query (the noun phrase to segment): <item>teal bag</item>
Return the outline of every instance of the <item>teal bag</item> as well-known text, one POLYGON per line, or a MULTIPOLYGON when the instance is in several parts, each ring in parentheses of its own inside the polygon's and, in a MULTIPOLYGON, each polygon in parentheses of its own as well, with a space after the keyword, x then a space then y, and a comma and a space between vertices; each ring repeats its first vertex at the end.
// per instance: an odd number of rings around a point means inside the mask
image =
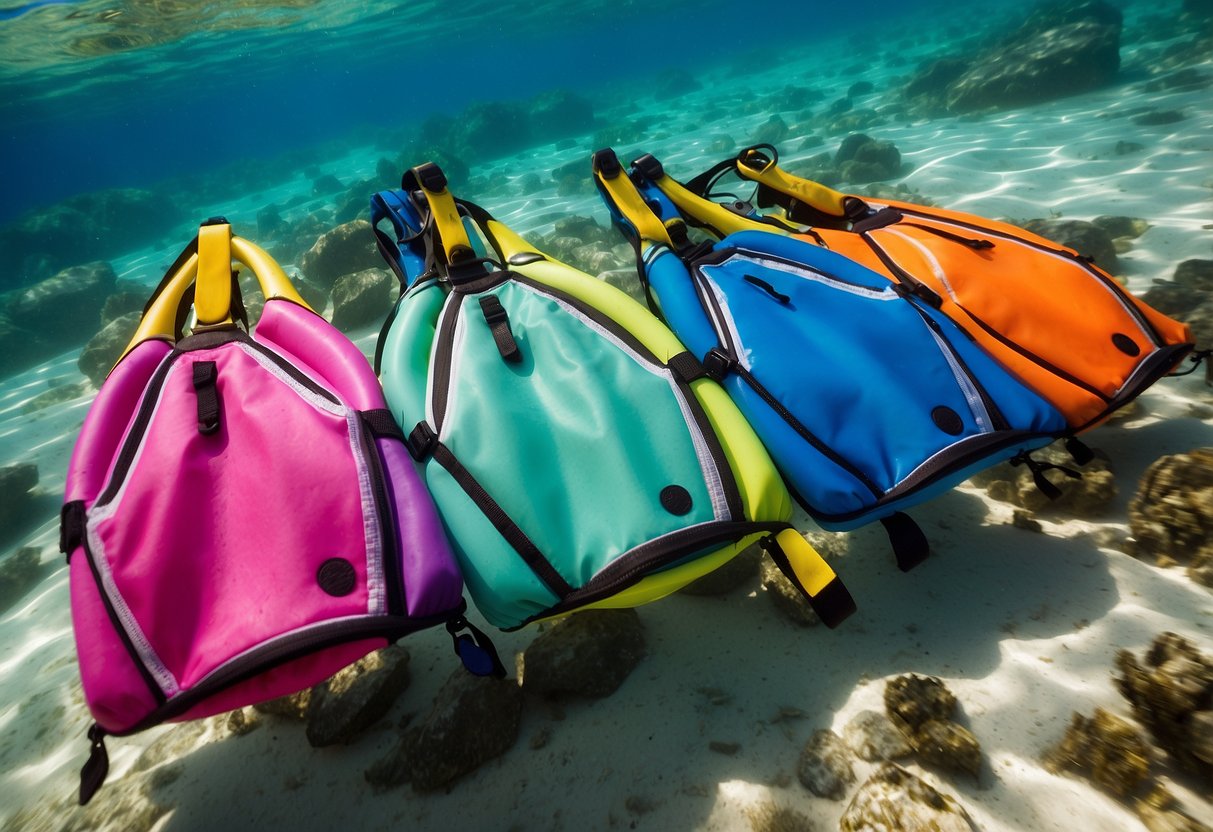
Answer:
POLYGON ((381 251, 402 280, 402 294, 381 335, 376 359, 389 407, 407 435, 453 544, 473 601, 489 622, 506 630, 585 607, 633 606, 659 598, 717 567, 754 542, 763 543, 829 624, 837 624, 855 607, 831 569, 788 524, 792 502, 764 448, 723 391, 650 312, 609 285, 546 257, 478 207, 451 197, 441 172, 431 163, 405 174, 405 191, 383 191, 371 201, 381 251), (394 239, 377 226, 389 219, 394 239))

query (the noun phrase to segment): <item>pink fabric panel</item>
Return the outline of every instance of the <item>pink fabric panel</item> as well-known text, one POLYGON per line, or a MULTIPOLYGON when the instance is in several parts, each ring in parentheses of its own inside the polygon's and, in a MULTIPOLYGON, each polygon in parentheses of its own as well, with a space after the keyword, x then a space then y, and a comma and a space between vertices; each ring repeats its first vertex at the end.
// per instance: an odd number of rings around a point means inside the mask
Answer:
POLYGON ((172 721, 185 721, 209 716, 291 694, 322 682, 341 669, 371 652, 387 645, 386 639, 379 638, 358 641, 332 647, 287 663, 235 685, 203 701, 172 721))
POLYGON ((94 499, 102 489, 111 464, 143 393, 147 382, 165 355, 173 349, 164 341, 146 341, 139 345, 120 362, 102 386, 87 415, 76 443, 67 473, 65 502, 94 499))
POLYGON ((432 500, 415 468, 412 458, 399 441, 380 439, 378 445, 390 483, 400 530, 400 568, 404 585, 407 614, 414 616, 429 616, 444 613, 458 605, 462 596, 462 577, 446 538, 432 500))
POLYGON ((121 731, 135 724, 156 706, 156 701, 118 634, 112 626, 83 549, 75 551, 69 570, 72 618, 82 682, 86 700, 95 720, 107 731, 121 731))
POLYGON ((368 613, 365 528, 360 487, 344 416, 317 411, 276 378, 255 366, 255 359, 239 348, 230 347, 192 352, 177 361, 116 515, 96 526, 106 552, 122 553, 122 561, 110 564, 116 582, 156 653, 184 689, 194 685, 225 659, 283 633, 329 618, 368 613), (217 362, 221 428, 211 436, 199 434, 191 366, 200 360, 217 362), (353 593, 332 597, 318 585, 317 574, 321 563, 336 556, 351 562, 357 575, 353 593))
POLYGON ((380 409, 386 406, 378 380, 365 356, 347 337, 318 315, 286 300, 278 299, 267 302, 256 329, 257 340, 282 349, 322 376, 324 382, 339 393, 351 407, 360 410, 380 409))

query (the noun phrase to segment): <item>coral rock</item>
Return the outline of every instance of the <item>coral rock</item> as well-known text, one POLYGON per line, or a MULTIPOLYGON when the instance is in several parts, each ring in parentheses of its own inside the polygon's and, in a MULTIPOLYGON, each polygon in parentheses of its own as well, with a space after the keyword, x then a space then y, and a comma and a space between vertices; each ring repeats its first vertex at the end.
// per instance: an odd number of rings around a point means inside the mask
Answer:
POLYGON ((923 761, 949 770, 966 772, 977 777, 980 770, 982 757, 979 742, 969 729, 952 721, 932 719, 922 724, 915 733, 912 739, 915 752, 923 761))
POLYGON ((843 737, 847 744, 862 759, 868 761, 894 760, 907 756, 912 752, 912 748, 905 734, 884 714, 876 711, 866 710, 858 714, 848 723, 843 732, 843 737))
MULTIPOLYGON (((1201 448, 1188 453, 1165 456, 1151 465, 1143 475, 1136 494, 1129 504, 1130 531, 1135 539, 1137 553, 1187 564, 1192 556, 1213 544, 1213 448, 1201 448)), ((1202 554, 1196 565, 1200 567, 1207 558, 1202 554)))
POLYGON ((382 717, 409 684, 409 653, 404 648, 393 645, 371 653, 335 674, 329 679, 313 688, 307 711, 307 739, 314 748, 347 743, 382 717))
POLYGON ((818 797, 840 800, 845 796, 846 787, 855 781, 855 775, 850 762, 850 751, 840 738, 827 728, 815 732, 804 747, 799 759, 797 774, 801 783, 818 797))
POLYGON ((1060 744, 1045 755, 1046 767, 1055 772, 1070 770, 1085 774, 1096 784, 1110 793, 1119 797, 1129 796, 1148 777, 1151 757, 1149 747, 1136 729, 1127 721, 1098 708, 1090 719, 1076 712, 1060 744))
POLYGON ((916 730, 929 720, 950 720, 958 701, 939 678, 911 674, 894 678, 887 683, 884 695, 885 706, 894 723, 906 726, 912 730, 916 730))
POLYGON ((898 830, 902 832, 975 832, 976 827, 963 807, 955 798, 940 792, 919 778, 892 763, 885 763, 860 788, 851 801, 840 820, 840 832, 876 832, 880 830, 898 830))

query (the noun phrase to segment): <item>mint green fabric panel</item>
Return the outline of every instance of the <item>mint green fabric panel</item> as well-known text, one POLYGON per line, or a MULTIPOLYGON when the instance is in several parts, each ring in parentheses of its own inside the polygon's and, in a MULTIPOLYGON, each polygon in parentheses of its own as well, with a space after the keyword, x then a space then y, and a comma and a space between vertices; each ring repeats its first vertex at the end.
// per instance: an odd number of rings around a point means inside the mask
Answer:
POLYGON ((417 423, 426 418, 426 389, 431 350, 436 333, 437 320, 446 295, 438 285, 430 285, 404 300, 386 338, 381 359, 381 380, 389 408, 407 435, 417 423))
POLYGON ((558 597, 547 589, 443 467, 431 458, 425 466, 426 483, 435 500, 460 564, 465 583, 478 609, 494 627, 509 628, 540 614, 558 601, 558 597))
MULTIPOLYGON (((622 553, 650 539, 690 525, 714 519, 712 504, 690 432, 668 377, 652 373, 554 301, 518 284, 508 283, 488 292, 500 298, 524 358, 516 365, 502 361, 476 295, 466 299, 462 310, 464 333, 442 439, 571 584, 578 587, 622 553), (676 517, 661 506, 660 493, 669 485, 679 485, 691 495, 692 508, 686 515, 676 517)), ((481 557, 469 542, 473 558, 481 557)))

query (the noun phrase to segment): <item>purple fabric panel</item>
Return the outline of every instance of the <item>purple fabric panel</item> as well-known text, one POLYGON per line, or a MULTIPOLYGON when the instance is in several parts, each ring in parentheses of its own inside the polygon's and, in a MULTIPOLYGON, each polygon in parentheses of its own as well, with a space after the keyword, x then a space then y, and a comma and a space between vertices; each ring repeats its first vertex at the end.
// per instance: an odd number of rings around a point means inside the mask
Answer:
POLYGON ((267 302, 256 330, 256 337, 265 343, 280 347, 307 367, 327 385, 336 391, 352 407, 359 410, 379 409, 387 407, 378 380, 365 356, 347 337, 318 315, 290 301, 277 299, 267 302))
POLYGON ((459 605, 462 595, 462 577, 431 498, 416 470, 413 460, 399 441, 380 439, 377 443, 386 468, 399 523, 401 547, 401 573, 404 585, 407 611, 411 616, 430 616, 446 612, 459 605))
POLYGON ((141 343, 120 362, 102 386, 87 415, 74 448, 66 478, 65 501, 82 500, 91 501, 99 494, 147 383, 164 356, 172 350, 172 345, 156 340, 141 343))

